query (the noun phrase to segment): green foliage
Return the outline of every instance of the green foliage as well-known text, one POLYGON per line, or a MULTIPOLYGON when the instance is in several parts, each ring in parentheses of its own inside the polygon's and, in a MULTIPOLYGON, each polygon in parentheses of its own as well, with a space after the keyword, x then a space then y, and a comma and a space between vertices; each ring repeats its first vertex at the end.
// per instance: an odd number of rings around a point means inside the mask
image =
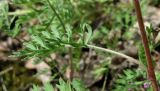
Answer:
POLYGON ((74 80, 73 80, 71 84, 72 84, 72 86, 75 90, 76 91, 90 91, 88 90, 87 90, 84 84, 81 80, 77 79, 76 79, 74 80))
MULTIPOLYGON (((91 37, 92 33, 92 31, 90 27, 88 26, 90 25, 86 25, 88 32, 85 39, 84 38, 84 43, 81 38, 81 36, 79 39, 75 40, 74 39, 72 36, 72 32, 69 28, 66 33, 61 32, 58 30, 56 30, 56 26, 54 27, 53 25, 51 31, 43 31, 37 34, 31 36, 31 38, 32 40, 25 43, 24 42, 24 46, 25 46, 27 47, 23 50, 19 52, 16 52, 17 57, 18 56, 22 56, 22 57, 24 56, 29 58, 34 58, 32 57, 39 58, 43 58, 49 55, 49 54, 66 47, 69 46, 76 47, 76 48, 85 46, 89 41, 91 37)), ((83 35, 82 36, 83 38, 83 35)))
POLYGON ((160 73, 158 72, 155 73, 155 74, 158 81, 157 81, 159 85, 160 83, 160 73))
POLYGON ((67 83, 61 79, 59 81, 59 85, 55 85, 61 90, 59 91, 72 91, 72 89, 70 83, 68 81, 67 83))
MULTIPOLYGON (((18 56, 21 56, 26 58, 26 59, 35 57, 36 58, 43 58, 54 52, 67 46, 76 47, 76 48, 80 47, 84 47, 90 40, 92 35, 92 30, 90 26, 84 22, 81 27, 80 25, 79 28, 81 30, 75 31, 74 30, 72 26, 73 18, 74 17, 73 15, 74 11, 71 9, 69 5, 68 5, 70 1, 53 1, 45 0, 48 2, 43 2, 43 3, 45 5, 42 6, 40 11, 44 11, 43 12, 35 11, 31 13, 35 13, 36 17, 38 17, 38 21, 41 17, 43 19, 44 17, 44 20, 40 20, 41 23, 37 25, 31 26, 28 30, 31 36, 31 41, 24 43, 25 49, 19 52, 14 53, 18 56), (78 36, 78 38, 74 39, 75 34, 79 35, 78 36), (53 15, 52 15, 48 13, 53 12, 53 15), (47 19, 49 17, 52 20, 47 19), (65 4, 65 5, 62 4, 66 3, 65 4), (48 14, 48 17, 45 17, 47 16, 48 14), (58 3, 60 4, 55 4, 58 3)), ((26 20, 31 20, 32 18, 36 18, 31 14, 27 14, 29 15, 19 17, 23 22, 26 20), (27 17, 30 17, 27 19, 23 19, 27 17)), ((28 5, 25 6, 28 6, 29 1, 25 2, 18 2, 14 1, 17 3, 23 4, 23 3, 28 5)), ((14 33, 15 36, 17 33, 18 32, 16 31, 16 34, 14 33)), ((42 3, 42 2, 40 2, 38 3, 42 3)), ((17 28, 16 26, 16 30, 17 30, 17 28)))
POLYGON ((137 71, 133 70, 126 70, 125 69, 124 74, 119 74, 118 78, 115 82, 116 85, 114 90, 112 91, 120 91, 120 90, 124 91, 128 91, 130 89, 134 91, 136 91, 134 90, 138 91, 141 86, 143 86, 144 82, 147 82, 146 77, 146 72, 144 72, 141 70, 135 70, 137 71))
POLYGON ((155 44, 153 40, 154 40, 153 31, 154 33, 152 25, 148 26, 150 27, 146 27, 146 31, 148 38, 149 45, 151 52, 153 49, 155 44))
MULTIPOLYGON (((121 37, 115 35, 114 38, 110 40, 108 39, 108 35, 110 31, 114 31, 119 32, 117 31, 123 30, 120 33, 125 31, 125 34, 119 35, 125 38, 129 38, 126 35, 128 34, 127 30, 133 25, 135 21, 135 17, 132 15, 133 11, 133 7, 132 3, 126 4, 113 4, 114 0, 56 0, 12 0, 14 5, 21 8, 13 12, 9 12, 8 5, 6 1, 0 1, 0 29, 6 32, 10 35, 14 37, 22 31, 28 32, 30 36, 30 40, 24 43, 24 48, 18 52, 14 52, 16 56, 25 58, 26 59, 34 58, 39 62, 54 52, 60 52, 60 50, 65 50, 70 47, 75 48, 81 48, 86 46, 92 39, 93 34, 94 31, 94 36, 94 40, 98 39, 100 40, 98 43, 105 41, 105 45, 110 46, 108 47, 116 48, 118 39, 121 37), (104 17, 104 21, 102 18, 102 24, 100 28, 98 28, 97 24, 94 26, 90 26, 97 17, 100 18, 104 17), (94 28, 99 30, 92 31, 92 27, 96 27, 94 28), (14 25, 12 29, 11 27, 12 23, 14 25)), ((138 71, 126 70, 123 75, 119 75, 118 79, 116 80, 115 91, 126 91, 129 89, 134 89, 136 90, 141 87, 144 82, 146 82, 146 73, 142 71, 136 70, 138 71), (142 80, 138 80, 139 77, 143 78, 142 80)), ((55 87, 61 91, 88 91, 84 85, 80 80, 74 80, 71 82, 67 81, 66 83, 64 80, 60 79, 58 84, 54 87, 48 83, 44 85, 43 89, 46 91, 53 91, 55 87)), ((110 61, 101 64, 93 73, 98 77, 108 73, 108 66, 110 65, 110 61)), ((141 46, 139 53, 139 57, 142 62, 146 66, 146 62, 144 54, 144 50, 141 46)), ((152 32, 151 28, 147 28, 149 39, 152 39, 152 32)), ((39 91, 41 90, 39 86, 33 85, 33 91, 39 91)), ((153 44, 151 40, 150 45, 153 44)), ((146 2, 145 0, 142 2, 146 2)))
MULTIPOLYGON (((149 78, 147 78, 147 74, 146 71, 141 70, 143 69, 138 69, 136 70, 126 70, 122 73, 124 74, 119 74, 118 77, 118 79, 116 79, 115 84, 115 89, 114 87, 113 91, 119 91, 121 90, 126 91, 130 90, 133 91, 131 90, 135 91, 139 91, 140 87, 141 89, 145 89, 145 91, 153 91, 153 89, 151 85, 150 81, 146 80, 149 78)), ((157 71, 156 73, 156 76, 158 84, 160 83, 159 81, 160 79, 160 75, 157 71)))
MULTIPOLYGON (((59 84, 56 85, 57 89, 59 89, 61 91, 88 91, 82 82, 83 81, 77 80, 79 79, 75 79, 71 82, 72 83, 68 82, 63 81, 65 80, 59 79, 59 84)), ((44 84, 44 88, 43 86, 44 91, 54 91, 54 89, 52 85, 48 83, 44 84)), ((37 86, 33 85, 32 91, 41 91, 39 86, 37 86)))
MULTIPOLYGON (((45 83, 44 85, 44 89, 43 87, 44 91, 54 91, 54 89, 52 85, 48 83, 45 83)), ((32 91, 41 91, 41 88, 39 86, 33 85, 32 91)))
POLYGON ((144 49, 143 45, 141 45, 143 44, 139 45, 139 49, 138 54, 140 62, 147 68, 147 62, 144 49))
POLYGON ((8 9, 8 6, 6 1, 0 1, 0 13, 1 11, 0 16, 0 27, 2 28, 6 28, 7 26, 7 29, 9 25, 10 25, 8 21, 8 15, 7 17, 8 11, 7 13, 8 9))
POLYGON ((54 91, 54 90, 51 84, 47 83, 45 84, 44 85, 44 91, 54 91))
POLYGON ((40 88, 38 86, 34 85, 33 84, 33 88, 32 91, 40 91, 40 88))
MULTIPOLYGON (((154 40, 153 35, 153 27, 151 26, 147 27, 146 28, 146 33, 148 38, 149 46, 150 50, 153 51, 155 44, 153 40, 154 40)), ((144 48, 142 44, 139 44, 139 49, 138 53, 139 59, 140 60, 142 64, 144 64, 145 67, 147 67, 147 62, 145 54, 145 52, 144 48)), ((154 66, 155 64, 155 62, 153 61, 154 66)))
POLYGON ((98 78, 104 75, 105 73, 105 76, 108 72, 109 66, 111 63, 111 61, 109 60, 107 60, 103 62, 97 67, 95 69, 92 73, 94 74, 96 78, 98 78))

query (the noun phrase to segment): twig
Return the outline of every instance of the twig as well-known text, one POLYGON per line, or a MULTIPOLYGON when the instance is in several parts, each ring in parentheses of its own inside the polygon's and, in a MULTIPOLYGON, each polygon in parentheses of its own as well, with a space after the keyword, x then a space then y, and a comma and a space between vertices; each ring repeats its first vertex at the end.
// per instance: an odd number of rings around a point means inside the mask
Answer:
POLYGON ((134 2, 136 12, 138 21, 141 34, 142 42, 143 40, 143 45, 145 50, 145 54, 147 59, 147 68, 149 80, 151 80, 151 81, 153 88, 154 91, 159 91, 158 85, 156 79, 154 71, 154 66, 153 68, 152 60, 150 52, 147 38, 146 34, 143 20, 140 7, 139 0, 133 0, 134 2))
POLYGON ((126 61, 132 62, 139 65, 140 67, 144 67, 143 66, 140 62, 137 62, 139 61, 135 59, 122 53, 114 51, 113 50, 100 47, 92 45, 86 45, 90 48, 97 49, 98 50, 110 53, 117 55, 118 55, 127 59, 129 59, 126 61))

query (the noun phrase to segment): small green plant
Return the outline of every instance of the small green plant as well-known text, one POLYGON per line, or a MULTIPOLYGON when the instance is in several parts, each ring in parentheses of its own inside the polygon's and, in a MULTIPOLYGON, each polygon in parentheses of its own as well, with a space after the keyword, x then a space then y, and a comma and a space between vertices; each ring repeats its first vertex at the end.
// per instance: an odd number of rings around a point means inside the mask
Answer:
MULTIPOLYGON (((73 57, 73 52, 77 47, 77 49, 84 48, 91 48, 97 50, 114 54, 126 58, 128 62, 134 63, 140 66, 141 64, 139 61, 120 52, 113 51, 113 50, 100 47, 92 45, 92 40, 96 40, 97 38, 101 38, 99 44, 101 40, 109 42, 112 41, 114 42, 104 44, 108 47, 115 48, 118 40, 122 38, 113 35, 113 40, 107 41, 106 36, 111 30, 117 32, 121 30, 128 30, 134 23, 136 19, 133 15, 132 17, 133 6, 131 2, 127 5, 121 6, 121 4, 113 5, 114 0, 76 0, 78 1, 72 0, 12 0, 12 4, 20 8, 12 12, 9 12, 9 7, 7 1, 0 1, 0 28, 4 31, 9 35, 15 37, 23 31, 27 32, 30 36, 30 40, 23 43, 24 46, 23 49, 18 51, 19 52, 14 52, 15 56, 20 57, 26 60, 33 58, 39 62, 43 61, 47 57, 49 57, 51 53, 57 52, 61 52, 61 50, 65 50, 69 55, 69 60, 68 65, 72 71, 70 75, 73 74, 74 70, 73 65, 76 63, 73 57), (102 21, 94 25, 93 19, 100 15, 102 21), (93 39, 93 35, 98 32, 98 33, 93 39), (92 7, 97 7, 94 11, 92 7), (106 18, 111 18, 108 22, 106 18), (107 5, 112 8, 106 8, 107 5), (95 6, 98 5, 99 7, 95 6)), ((142 88, 145 83, 149 82, 146 76, 146 72, 143 70, 126 70, 123 75, 119 75, 115 83, 116 83, 114 90, 115 91, 123 90, 126 91, 130 89, 134 90, 138 90, 142 88)), ((33 91, 39 91, 42 89, 46 91, 53 91, 55 87, 61 91, 89 91, 85 87, 80 80, 75 80, 71 81, 73 77, 71 77, 70 81, 65 82, 64 80, 60 79, 58 84, 55 86, 48 83, 43 85, 45 86, 41 88, 39 86, 33 85, 33 91)), ((110 66, 110 62, 106 62, 93 72, 98 76, 106 75, 108 72, 108 67, 110 66)), ((144 50, 148 48, 148 47, 140 48, 139 57, 142 62, 147 69, 147 64, 144 54, 144 50)), ((151 67, 148 67, 149 71, 148 72, 150 78, 154 78, 153 70, 151 62, 151 58, 148 64, 151 67)), ((151 36, 151 28, 147 28, 148 35, 149 40, 151 36)), ((140 27, 144 29, 142 20, 138 19, 140 22, 140 27)), ((154 89, 158 88, 155 85, 155 78, 152 82, 154 89)), ((120 36, 126 37, 124 33, 120 33, 120 36)), ((105 80, 102 91, 104 91, 105 86, 105 80)), ((149 43, 144 42, 145 46, 149 43)), ((152 41, 148 44, 152 45, 152 41)), ((149 48, 146 52, 149 53, 149 48)), ((150 50, 154 47, 151 46, 150 50)), ((139 14, 138 17, 142 17, 139 14)), ((150 56, 148 53, 147 57, 150 56)), ((125 31, 126 35, 128 33, 125 31)), ((148 39, 144 39, 145 41, 148 39)))
POLYGON ((133 91, 131 90, 136 91, 140 89, 138 88, 143 88, 143 84, 146 82, 147 83, 146 77, 146 73, 141 70, 137 69, 139 70, 126 70, 122 73, 125 73, 123 75, 121 74, 118 75, 118 78, 115 82, 116 86, 115 84, 115 89, 112 91, 121 91, 119 90, 128 91, 128 90, 131 91, 129 90, 133 91))
MULTIPOLYGON (((74 80, 70 83, 71 82, 65 82, 64 80, 60 79, 59 80, 59 84, 56 84, 56 87, 54 88, 52 85, 48 83, 44 84, 44 88, 43 86, 44 91, 54 91, 54 89, 59 89, 57 90, 64 91, 90 91, 88 90, 87 90, 82 81, 81 81, 77 79, 72 79, 74 80)), ((42 88, 38 87, 40 86, 33 85, 32 91, 41 91, 42 88)))
POLYGON ((136 10, 137 18, 139 26, 142 40, 144 48, 147 61, 147 67, 148 77, 151 82, 152 86, 153 86, 153 90, 155 91, 159 91, 159 89, 155 75, 155 73, 153 63, 151 56, 151 53, 150 52, 148 39, 146 33, 144 24, 141 11, 141 8, 138 0, 134 0, 135 10, 136 10))

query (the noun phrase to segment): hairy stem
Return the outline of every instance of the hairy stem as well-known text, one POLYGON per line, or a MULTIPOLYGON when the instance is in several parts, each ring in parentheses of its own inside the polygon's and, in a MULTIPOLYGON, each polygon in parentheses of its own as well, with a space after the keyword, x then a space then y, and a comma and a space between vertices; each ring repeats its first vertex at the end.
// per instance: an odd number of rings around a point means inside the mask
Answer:
MULTIPOLYGON (((70 57, 68 62, 69 66, 69 71, 70 69, 69 76, 69 80, 71 81, 73 77, 73 68, 72 55, 72 47, 69 47, 69 53, 70 57)), ((56 11, 55 6, 54 8, 54 4, 53 6, 49 0, 47 0, 48 3, 50 7, 55 14, 55 15, 58 19, 62 26, 65 32, 66 30, 67 32, 65 25, 60 16, 56 11)), ((54 18, 53 16, 52 20, 54 18)), ((52 21, 51 19, 51 21, 50 24, 52 21)))
POLYGON ((8 16, 13 16, 11 15, 18 16, 23 15, 34 12, 34 11, 29 9, 26 9, 22 10, 17 10, 14 12, 8 12, 8 16))
POLYGON ((141 34, 142 42, 143 40, 143 45, 145 50, 145 54, 147 59, 147 68, 149 80, 151 81, 153 89, 155 90, 153 91, 159 91, 158 85, 156 79, 154 71, 154 66, 153 68, 152 60, 149 48, 147 37, 145 30, 144 24, 141 11, 140 7, 139 0, 133 0, 134 2, 136 12, 138 21, 141 34))
POLYGON ((114 51, 113 50, 100 47, 92 45, 87 45, 87 47, 91 48, 102 51, 110 53, 117 55, 118 55, 127 59, 128 59, 128 61, 139 65, 139 66, 144 68, 142 64, 139 63, 141 62, 137 62, 139 61, 135 59, 122 53, 114 51))

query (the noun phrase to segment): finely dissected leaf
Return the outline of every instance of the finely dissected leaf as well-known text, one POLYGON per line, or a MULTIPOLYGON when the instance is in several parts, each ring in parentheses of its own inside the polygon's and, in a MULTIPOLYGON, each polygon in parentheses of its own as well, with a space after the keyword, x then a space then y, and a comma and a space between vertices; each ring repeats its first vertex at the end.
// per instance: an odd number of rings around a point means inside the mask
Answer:
POLYGON ((139 45, 139 49, 138 54, 140 62, 146 67, 147 67, 147 61, 145 55, 144 47, 141 45, 139 45))
POLYGON ((46 37, 47 38, 51 38, 51 34, 47 31, 42 31, 42 35, 46 37))
POLYGON ((28 48, 32 50, 37 50, 37 49, 33 44, 29 43, 25 43, 24 45, 28 48))
POLYGON ((51 31, 53 32, 51 32, 54 36, 56 38, 60 38, 60 34, 58 30, 57 31, 56 26, 51 26, 51 31))
POLYGON ((15 28, 13 30, 13 35, 11 36, 15 37, 20 31, 20 24, 18 22, 15 26, 15 28))
POLYGON ((32 91, 41 91, 39 87, 40 86, 33 85, 32 91))
POLYGON ((69 43, 72 37, 72 32, 70 26, 68 25, 66 30, 67 34, 66 32, 68 39, 68 41, 69 43))
POLYGON ((55 85, 61 90, 59 91, 72 91, 70 83, 67 83, 61 79, 59 81, 59 85, 55 85))
POLYGON ((107 72, 107 68, 103 67, 101 68, 97 68, 94 72, 93 70, 93 74, 95 74, 97 78, 103 75, 103 74, 107 72))
POLYGON ((154 46, 154 42, 153 39, 154 41, 153 32, 153 27, 151 25, 148 27, 146 27, 146 31, 148 39, 149 45, 150 50, 153 50, 154 46))
POLYGON ((105 61, 103 61, 99 66, 94 69, 92 73, 94 74, 96 78, 102 77, 104 74, 108 74, 109 65, 111 64, 111 61, 109 60, 105 61))
POLYGON ((52 85, 48 83, 44 84, 44 90, 47 91, 54 91, 54 89, 52 85))
POLYGON ((86 44, 90 41, 92 34, 92 30, 91 26, 90 26, 86 24, 87 31, 88 31, 86 36, 85 43, 86 44))
POLYGON ((116 83, 121 84, 126 84, 127 81, 126 81, 122 79, 118 79, 117 78, 116 83))
POLYGON ((79 79, 74 79, 72 82, 72 84, 73 88, 77 91, 88 91, 85 86, 82 82, 83 81, 77 80, 79 79))
POLYGON ((116 85, 114 86, 116 86, 114 90, 112 91, 119 91, 121 88, 121 90, 124 89, 123 91, 125 91, 129 89, 129 88, 133 90, 136 90, 137 91, 137 87, 142 86, 145 81, 146 83, 146 80, 140 81, 141 80, 137 80, 137 78, 142 77, 142 79, 145 75, 145 72, 141 70, 136 69, 138 70, 134 71, 136 70, 126 70, 125 69, 124 74, 120 74, 119 73, 118 78, 115 82, 116 85))
POLYGON ((33 41, 40 45, 42 47, 47 48, 47 47, 42 40, 40 36, 32 36, 33 41))

